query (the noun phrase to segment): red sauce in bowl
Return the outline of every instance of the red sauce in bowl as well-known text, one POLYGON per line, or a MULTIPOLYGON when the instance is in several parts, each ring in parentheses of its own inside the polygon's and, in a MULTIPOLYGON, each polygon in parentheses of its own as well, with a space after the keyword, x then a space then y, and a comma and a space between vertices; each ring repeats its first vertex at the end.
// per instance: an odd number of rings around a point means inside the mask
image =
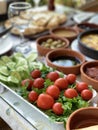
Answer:
POLYGON ((96 80, 98 80, 98 66, 94 67, 91 67, 86 69, 86 74, 90 77, 96 80))

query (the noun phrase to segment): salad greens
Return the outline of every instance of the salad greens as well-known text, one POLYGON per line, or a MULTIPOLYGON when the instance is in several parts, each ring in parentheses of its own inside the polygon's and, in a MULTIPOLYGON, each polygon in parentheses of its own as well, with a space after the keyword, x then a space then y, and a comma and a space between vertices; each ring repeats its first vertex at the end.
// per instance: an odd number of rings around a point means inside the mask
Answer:
POLYGON ((82 108, 80 107, 85 107, 89 106, 89 103, 88 102, 83 100, 80 96, 77 97, 72 99, 66 98, 66 97, 62 95, 63 96, 60 95, 59 99, 57 101, 62 103, 63 105, 64 112, 63 115, 61 115, 59 116, 53 113, 52 110, 46 110, 45 113, 49 116, 52 121, 63 122, 64 122, 64 125, 66 125, 66 122, 70 114, 77 109, 82 108))

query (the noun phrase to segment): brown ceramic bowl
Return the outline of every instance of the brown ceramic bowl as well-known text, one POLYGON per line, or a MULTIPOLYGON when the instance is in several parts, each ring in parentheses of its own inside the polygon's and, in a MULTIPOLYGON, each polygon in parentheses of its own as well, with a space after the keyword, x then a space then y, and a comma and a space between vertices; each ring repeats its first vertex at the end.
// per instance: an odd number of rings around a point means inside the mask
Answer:
POLYGON ((78 32, 81 32, 92 29, 98 29, 98 25, 97 25, 93 23, 86 22, 82 22, 82 23, 77 24, 73 27, 78 30, 80 31, 78 32))
POLYGON ((62 45, 61 44, 61 43, 58 44, 62 46, 58 47, 61 48, 68 48, 69 46, 69 41, 67 39, 58 37, 57 36, 47 35, 45 36, 41 36, 43 37, 38 38, 36 42, 37 42, 37 50, 39 54, 40 55, 45 56, 49 51, 59 48, 57 47, 58 46, 52 47, 52 43, 54 42, 49 42, 49 47, 43 46, 43 42, 44 44, 47 40, 52 39, 54 41, 60 41, 65 44, 62 45))
POLYGON ((83 81, 89 84, 90 86, 91 84, 93 88, 97 91, 98 91, 98 60, 93 60, 95 61, 90 61, 86 62, 83 64, 82 65, 80 69, 81 74, 81 78, 82 80, 83 81))
POLYGON ((88 107, 84 108, 81 108, 73 112, 69 117, 66 124, 66 130, 76 130, 74 129, 89 127, 94 125, 98 125, 98 107, 88 107))
POLYGON ((50 30, 50 34, 52 34, 52 35, 61 37, 66 38, 71 42, 78 36, 79 32, 77 29, 70 27, 58 27, 50 30))
POLYGON ((80 66, 83 65, 81 64, 85 62, 85 58, 84 55, 81 54, 81 53, 74 51, 70 49, 57 49, 52 51, 48 53, 47 52, 46 59, 47 65, 56 69, 59 71, 60 71, 66 74, 72 73, 77 75, 78 74, 80 73, 80 66), (57 62, 56 64, 55 61, 57 61, 57 62), (59 59, 60 62, 58 62, 59 59))

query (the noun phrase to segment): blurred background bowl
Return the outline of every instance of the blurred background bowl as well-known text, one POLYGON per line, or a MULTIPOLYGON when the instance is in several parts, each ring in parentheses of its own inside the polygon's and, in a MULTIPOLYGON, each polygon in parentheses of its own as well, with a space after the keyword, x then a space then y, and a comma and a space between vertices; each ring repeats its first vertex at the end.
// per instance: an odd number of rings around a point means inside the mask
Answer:
POLYGON ((98 93, 98 60, 93 60, 95 61, 90 61, 86 62, 83 64, 82 65, 80 69, 81 75, 81 80, 85 82, 90 85, 92 85, 93 89, 95 89, 98 93))
POLYGON ((98 107, 89 107, 85 108, 81 108, 73 112, 69 117, 66 124, 66 130, 72 130, 80 128, 83 128, 95 125, 98 125, 98 107))
POLYGON ((93 23, 86 22, 82 22, 82 23, 77 24, 73 27, 78 30, 80 31, 78 32, 81 32, 92 29, 98 29, 98 25, 93 23))
POLYGON ((70 27, 58 27, 50 30, 50 34, 54 36, 59 36, 60 37, 67 38, 70 42, 70 43, 78 36, 79 32, 77 29, 70 27))
POLYGON ((50 51, 58 48, 65 48, 65 49, 69 47, 69 40, 65 39, 67 38, 62 38, 57 36, 47 35, 48 36, 43 36, 39 38, 38 38, 36 42, 37 42, 37 50, 39 54, 39 55, 44 56, 50 51))
POLYGON ((91 58, 96 59, 98 60, 98 39, 97 41, 98 37, 98 29, 92 29, 85 31, 81 33, 78 37, 78 46, 80 51, 85 55, 91 58), (85 37, 85 42, 84 40, 85 37))
POLYGON ((46 61, 47 65, 56 69, 59 71, 60 71, 66 74, 72 73, 77 75, 78 74, 80 73, 80 66, 85 62, 85 58, 84 55, 81 54, 81 53, 74 51, 70 49, 57 49, 52 51, 48 53, 47 53, 46 57, 46 61))

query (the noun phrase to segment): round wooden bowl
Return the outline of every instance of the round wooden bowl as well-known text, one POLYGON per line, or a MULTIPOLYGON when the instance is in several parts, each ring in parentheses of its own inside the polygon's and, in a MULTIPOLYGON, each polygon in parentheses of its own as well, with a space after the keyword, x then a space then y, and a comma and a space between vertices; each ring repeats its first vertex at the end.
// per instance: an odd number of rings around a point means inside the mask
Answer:
POLYGON ((46 61, 47 65, 56 69, 57 70, 62 72, 66 74, 72 73, 77 75, 78 74, 80 73, 80 66, 85 62, 85 58, 84 55, 81 54, 81 53, 74 51, 70 49, 57 49, 52 51, 51 50, 48 54, 47 52, 46 59, 46 61), (64 57, 62 58, 66 57, 70 57, 73 58, 78 59, 79 63, 75 65, 69 66, 63 66, 55 64, 53 62, 54 59, 58 59, 60 57, 64 57))
POLYGON ((86 62, 84 64, 82 64, 81 68, 80 68, 80 72, 81 72, 81 79, 82 79, 82 81, 86 82, 87 84, 92 85, 93 89, 95 89, 98 92, 98 79, 91 78, 91 76, 95 75, 95 73, 97 73, 97 71, 96 70, 94 70, 94 67, 98 67, 98 60, 94 60, 94 61, 88 61, 88 62, 86 62), (93 68, 90 70, 90 75, 87 74, 86 72, 87 72, 87 68, 93 68), (93 73, 94 73, 94 74, 93 73), (91 76, 90 75, 91 75, 91 76))
POLYGON ((78 30, 72 27, 58 27, 50 30, 50 34, 54 36, 59 36, 60 37, 67 38, 70 42, 70 43, 78 36, 79 32, 78 30), (64 33, 65 31, 65 35, 64 33))
MULTIPOLYGON (((42 47, 42 42, 44 42, 49 39, 58 40, 60 40, 65 43, 64 45, 59 48, 65 48, 65 49, 69 47, 69 40, 68 40, 65 38, 57 37, 59 36, 45 35, 47 36, 43 36, 37 39, 36 43, 37 47, 37 52, 38 50, 39 55, 44 56, 50 51, 55 49, 48 48, 43 46, 42 47)), ((54 48, 56 49, 58 48, 54 48)))
POLYGON ((81 108, 73 112, 69 117, 66 124, 66 130, 72 130, 82 128, 89 127, 94 125, 98 125, 98 107, 88 107, 84 108, 81 108))

